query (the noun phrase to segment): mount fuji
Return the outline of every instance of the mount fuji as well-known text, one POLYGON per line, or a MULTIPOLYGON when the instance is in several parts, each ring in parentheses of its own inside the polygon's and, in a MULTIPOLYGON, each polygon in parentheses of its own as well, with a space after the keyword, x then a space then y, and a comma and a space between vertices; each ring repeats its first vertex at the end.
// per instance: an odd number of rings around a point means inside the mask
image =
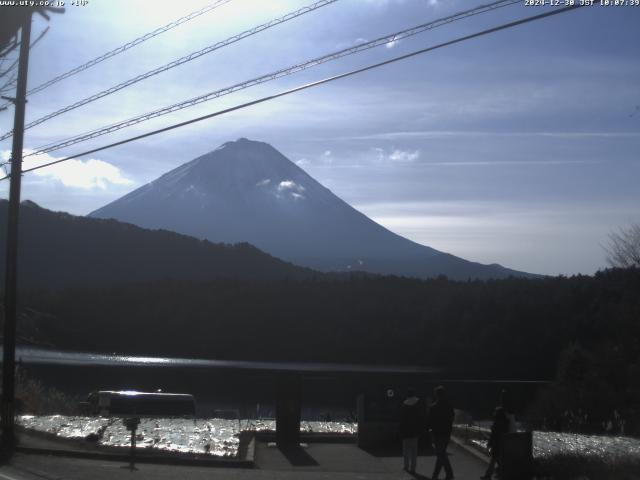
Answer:
POLYGON ((315 180, 269 144, 241 138, 230 142, 171 171, 115 201, 89 214, 92 218, 110 218, 152 229, 165 229, 211 241, 229 243, 248 242, 270 254, 288 261, 322 271, 359 271, 425 278, 443 275, 453 279, 483 279, 530 275, 494 264, 486 265, 469 261, 411 241, 388 230, 353 208, 315 180))

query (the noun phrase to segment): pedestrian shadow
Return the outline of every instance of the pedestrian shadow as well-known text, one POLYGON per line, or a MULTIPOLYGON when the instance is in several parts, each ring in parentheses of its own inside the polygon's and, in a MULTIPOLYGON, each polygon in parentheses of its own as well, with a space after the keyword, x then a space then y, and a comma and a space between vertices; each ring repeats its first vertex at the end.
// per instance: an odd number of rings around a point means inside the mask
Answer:
POLYGON ((289 462, 293 466, 318 466, 319 464, 305 449, 299 446, 290 446, 286 447, 277 447, 283 455, 289 462))
MULTIPOLYGON (((364 451, 375 457, 402 457, 403 455, 402 449, 401 445, 392 444, 394 445, 385 445, 373 447, 359 447, 364 451)), ((434 456, 435 454, 434 450, 427 445, 419 445, 418 452, 418 456, 434 456)))
POLYGON ((417 473, 409 473, 413 478, 421 480, 431 480, 430 477, 421 474, 416 472, 417 473))

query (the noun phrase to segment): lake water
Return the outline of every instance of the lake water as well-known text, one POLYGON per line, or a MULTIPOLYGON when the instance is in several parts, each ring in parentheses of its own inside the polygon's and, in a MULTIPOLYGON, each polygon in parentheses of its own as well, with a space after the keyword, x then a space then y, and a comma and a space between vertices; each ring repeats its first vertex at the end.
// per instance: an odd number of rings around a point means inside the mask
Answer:
POLYGON ((534 381, 462 380, 446 380, 445 372, 427 366, 342 364, 298 362, 267 362, 244 360, 228 360, 175 358, 80 352, 70 352, 23 347, 16 350, 16 358, 34 378, 46 381, 48 385, 81 398, 95 390, 125 390, 179 392, 192 394, 196 397, 199 417, 215 417, 218 409, 239 409, 241 417, 273 416, 276 378, 283 373, 294 372, 302 377, 303 418, 312 419, 326 418, 329 413, 332 419, 349 418, 355 409, 355 399, 360 393, 383 397, 389 389, 403 395, 409 387, 415 387, 422 397, 432 395, 434 386, 445 383, 457 408, 470 412, 476 418, 489 418, 503 388, 509 390, 515 408, 521 410, 531 400, 542 383, 534 381), (255 415, 259 404, 261 413, 255 415))
MULTIPOLYGON (((232 420, 216 418, 202 419, 142 418, 137 430, 137 448, 186 453, 208 454, 223 457, 235 457, 238 452, 240 431, 275 431, 275 421, 242 419, 232 420)), ((97 444, 112 447, 129 447, 131 435, 124 425, 122 419, 116 418, 53 415, 43 416, 23 415, 18 418, 19 424, 25 428, 55 435, 61 438, 83 440, 90 436, 98 439, 97 444)), ((310 433, 328 433, 354 435, 358 425, 348 422, 301 421, 301 432, 310 433)))
MULTIPOLYGON (((538 472, 543 475, 553 476, 555 472, 561 471, 565 473, 567 478, 639 479, 640 465, 640 439, 627 437, 599 435, 587 435, 570 433, 534 431, 532 439, 533 443, 533 458, 538 472), (590 473, 588 477, 581 476, 586 473, 590 473)), ((470 442, 488 454, 487 444, 486 440, 475 439, 470 442)), ((485 429, 485 438, 489 435, 489 429, 485 429)), ((463 431, 465 427, 461 426, 459 430, 463 431)))
POLYGON ((167 367, 209 369, 271 371, 269 372, 290 371, 312 373, 379 373, 420 374, 435 373, 438 369, 422 366, 400 365, 377 365, 334 363, 288 362, 270 362, 242 360, 228 360, 134 356, 114 354, 63 351, 31 348, 16 348, 16 360, 27 365, 96 366, 127 367, 167 367))
MULTIPOLYGON (((272 431, 276 428, 274 420, 256 420, 246 419, 232 420, 216 418, 200 419, 143 419, 138 427, 137 448, 171 452, 194 453, 231 458, 237 456, 240 444, 239 435, 241 431, 272 431)), ((625 474, 640 471, 640 439, 623 437, 584 435, 566 433, 534 431, 533 436, 533 456, 540 472, 550 472, 559 467, 577 472, 587 467, 592 471, 617 472, 625 479, 625 474)), ((61 438, 83 440, 90 436, 100 439, 96 442, 102 446, 126 448, 130 447, 130 432, 126 430, 121 419, 97 417, 65 416, 60 415, 44 416, 22 415, 19 419, 19 424, 26 428, 55 435, 61 438)), ((327 433, 353 435, 357 434, 357 424, 349 422, 302 421, 301 432, 327 433)), ((486 442, 476 440, 475 443, 486 448, 486 442)))
MULTIPOLYGON (((254 391, 267 391, 272 382, 273 373, 292 371, 315 375, 316 381, 327 382, 327 373, 354 383, 363 378, 375 379, 363 381, 358 389, 374 384, 382 388, 388 379, 405 378, 424 378, 436 371, 427 367, 354 365, 319 363, 267 362, 151 357, 20 348, 16 352, 16 359, 33 368, 53 369, 57 372, 67 372, 69 368, 86 369, 97 374, 82 378, 94 379, 100 388, 105 387, 103 380, 130 376, 128 382, 140 383, 141 379, 155 376, 163 382, 167 371, 179 371, 184 385, 200 385, 203 377, 209 379, 216 372, 226 372, 225 381, 236 380, 232 390, 237 403, 237 395, 247 382, 247 372, 259 372, 251 378, 254 391), (207 372, 195 374, 189 372, 207 372)), ((210 417, 192 420, 178 419, 143 419, 138 430, 138 448, 177 452, 206 454, 223 457, 235 457, 238 453, 241 431, 275 430, 274 420, 227 419, 210 417)), ((594 465, 596 469, 629 472, 640 472, 640 440, 624 437, 596 436, 549 432, 533 432, 533 452, 535 461, 542 469, 559 464, 572 466, 573 471, 578 471, 586 465, 594 465)), ((18 421, 23 427, 65 438, 86 439, 88 435, 97 438, 100 445, 112 447, 129 447, 130 435, 120 419, 56 415, 46 416, 23 415, 18 421)), ((356 434, 358 426, 351 422, 301 421, 301 432, 356 434)), ((465 397, 482 398, 503 387, 490 383, 480 386, 484 391, 477 395, 462 395, 477 387, 460 382, 449 389, 458 401, 465 397)), ((325 382, 319 392, 327 392, 327 398, 336 397, 336 392, 326 389, 325 382)), ((352 391, 344 398, 353 399, 352 391)), ((309 418, 317 418, 315 411, 309 418)), ((312 382, 305 387, 314 387, 312 382)), ((255 409, 249 416, 255 416, 255 409)))

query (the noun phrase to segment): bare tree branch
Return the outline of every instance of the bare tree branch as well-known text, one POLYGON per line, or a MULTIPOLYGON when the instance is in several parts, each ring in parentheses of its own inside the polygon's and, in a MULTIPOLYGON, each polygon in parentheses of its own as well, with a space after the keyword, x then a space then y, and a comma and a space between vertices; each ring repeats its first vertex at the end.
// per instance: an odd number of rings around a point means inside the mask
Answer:
MULTIPOLYGON (((0 78, 6 75, 14 69, 17 65, 19 60, 17 57, 11 64, 11 65, 6 68, 2 68, 2 67, 7 59, 6 55, 0 59, 0 78)), ((40 42, 48 32, 50 28, 48 25, 31 44, 29 48, 32 48, 40 42)))
POLYGON ((30 45, 31 50, 35 45, 39 43, 49 30, 50 28, 48 25, 39 35, 30 45))
POLYGON ((6 75, 16 67, 18 63, 18 59, 15 59, 12 64, 1 72, 0 73, 0 78, 6 75))
POLYGON ((0 93, 4 94, 13 91, 17 78, 17 74, 15 71, 7 81, 1 86, 0 87, 0 93))
POLYGON ((633 224, 626 228, 620 228, 618 232, 614 232, 609 235, 609 244, 605 249, 608 254, 607 261, 613 267, 627 268, 634 267, 640 267, 640 224, 633 224))
POLYGON ((3 57, 7 55, 12 51, 18 47, 19 43, 14 41, 13 43, 7 46, 4 50, 0 52, 0 57, 3 57))

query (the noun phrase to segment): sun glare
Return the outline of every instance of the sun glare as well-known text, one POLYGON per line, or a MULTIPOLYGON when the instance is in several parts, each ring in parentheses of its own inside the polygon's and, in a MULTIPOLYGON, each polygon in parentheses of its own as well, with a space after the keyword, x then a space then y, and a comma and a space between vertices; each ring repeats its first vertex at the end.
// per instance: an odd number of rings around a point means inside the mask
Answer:
MULTIPOLYGON (((215 10, 204 14, 208 16, 215 16, 216 21, 228 28, 230 23, 254 23, 304 6, 307 3, 288 0, 271 0, 267 1, 245 0, 234 0, 227 3, 221 3, 215 10)), ((212 0, 190 0, 179 2, 162 2, 161 8, 154 7, 151 2, 134 2, 128 7, 132 16, 140 19, 142 25, 160 27, 207 6, 216 3, 212 0)))

